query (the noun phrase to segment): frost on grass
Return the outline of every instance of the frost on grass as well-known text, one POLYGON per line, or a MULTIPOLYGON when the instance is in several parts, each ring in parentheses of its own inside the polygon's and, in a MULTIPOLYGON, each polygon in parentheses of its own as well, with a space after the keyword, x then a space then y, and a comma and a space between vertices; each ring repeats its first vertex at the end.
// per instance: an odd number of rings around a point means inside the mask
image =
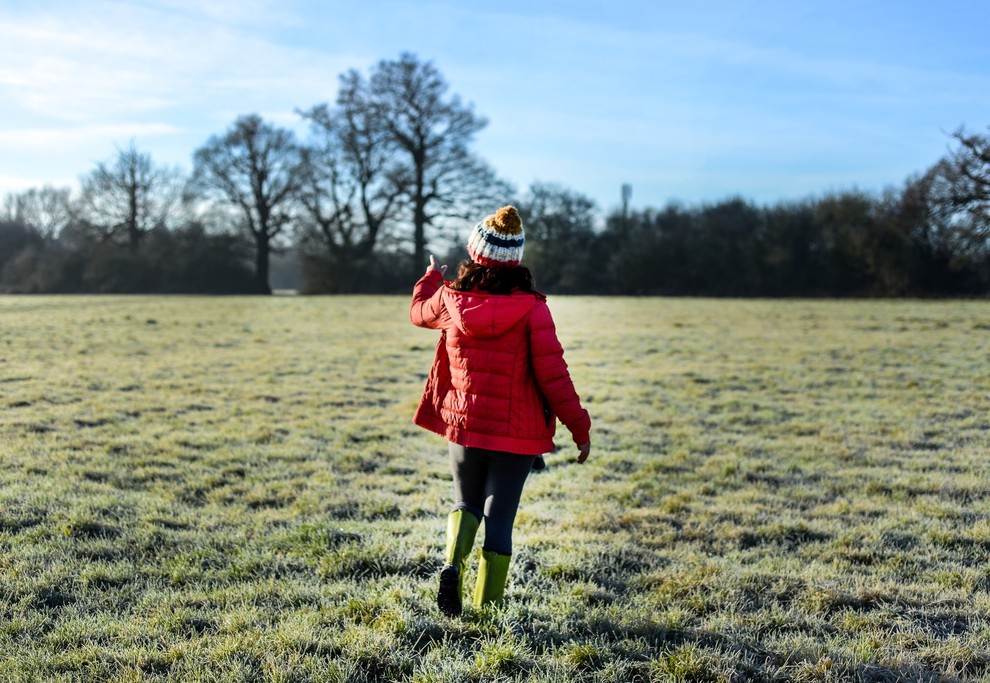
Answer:
POLYGON ((564 433, 546 471, 530 477, 517 523, 516 550, 505 606, 452 621, 438 614, 434 601, 450 492, 444 443, 409 424, 435 345, 435 334, 408 326, 405 298, 37 298, 30 307, 5 305, 0 317, 0 680, 483 681, 799 681, 990 680, 990 469, 990 388, 987 302, 831 302, 565 298, 550 301, 573 377, 595 420, 593 457, 579 467, 564 433))

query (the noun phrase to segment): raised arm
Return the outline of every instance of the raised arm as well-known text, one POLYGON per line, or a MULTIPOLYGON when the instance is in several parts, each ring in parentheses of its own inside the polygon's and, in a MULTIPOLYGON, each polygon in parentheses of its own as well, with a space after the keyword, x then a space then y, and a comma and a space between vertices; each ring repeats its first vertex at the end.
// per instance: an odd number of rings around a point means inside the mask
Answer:
POLYGON ((439 328, 441 305, 439 291, 443 284, 443 272, 437 269, 431 269, 417 282, 414 288, 410 311, 410 320, 414 325, 429 328, 439 328))

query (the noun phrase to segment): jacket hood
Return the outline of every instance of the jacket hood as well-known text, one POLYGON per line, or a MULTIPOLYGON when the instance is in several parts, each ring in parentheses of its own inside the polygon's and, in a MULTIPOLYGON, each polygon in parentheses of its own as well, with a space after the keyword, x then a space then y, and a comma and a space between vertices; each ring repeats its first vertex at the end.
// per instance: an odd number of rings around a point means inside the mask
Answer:
POLYGON ((455 326, 468 336, 479 338, 492 338, 501 336, 521 321, 533 308, 538 300, 537 295, 521 292, 505 295, 473 291, 469 292, 455 290, 445 286, 443 294, 445 304, 455 326))

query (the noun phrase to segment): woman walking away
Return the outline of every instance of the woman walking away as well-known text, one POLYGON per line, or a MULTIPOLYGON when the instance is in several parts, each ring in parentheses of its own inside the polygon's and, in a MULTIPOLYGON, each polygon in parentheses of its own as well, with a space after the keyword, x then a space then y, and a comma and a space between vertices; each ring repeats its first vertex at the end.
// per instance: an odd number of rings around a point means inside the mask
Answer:
POLYGON ((467 245, 470 259, 462 262, 453 282, 444 282, 445 266, 438 266, 431 255, 428 271, 415 285, 410 311, 411 321, 418 326, 441 330, 440 339, 414 423, 447 438, 456 504, 448 517, 445 565, 441 573, 437 603, 443 614, 456 617, 462 610, 462 587, 467 563, 479 526, 484 521, 484 541, 473 599, 476 608, 502 601, 512 549, 512 529, 525 479, 539 457, 552 450, 556 417, 566 426, 579 450, 578 463, 583 463, 590 453, 590 418, 573 387, 545 297, 534 289, 532 274, 521 263, 524 240, 523 227, 516 208, 507 205, 474 226, 467 245))

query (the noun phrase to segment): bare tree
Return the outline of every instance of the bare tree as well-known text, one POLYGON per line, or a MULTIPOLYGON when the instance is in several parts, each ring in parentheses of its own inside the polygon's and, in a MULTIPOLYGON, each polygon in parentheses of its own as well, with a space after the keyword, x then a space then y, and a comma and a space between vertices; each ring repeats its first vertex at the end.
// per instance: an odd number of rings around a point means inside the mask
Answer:
POLYGON ((511 192, 511 188, 497 178, 493 170, 469 149, 476 133, 487 125, 487 121, 475 113, 472 106, 463 104, 459 96, 447 94, 448 84, 432 63, 420 61, 411 53, 403 53, 397 61, 381 61, 373 68, 367 82, 354 70, 344 74, 341 105, 362 113, 362 119, 396 163, 390 178, 401 191, 412 228, 415 271, 426 268, 427 226, 439 227, 444 218, 468 218, 504 200, 511 192))
POLYGON ((967 132, 964 128, 959 128, 952 136, 959 144, 941 170, 942 177, 949 186, 947 197, 952 207, 957 213, 957 228, 971 243, 985 247, 990 239, 990 137, 967 132))
POLYGON ((254 114, 239 117, 224 135, 211 137, 194 155, 194 170, 190 190, 192 194, 216 200, 232 208, 241 220, 240 224, 254 242, 256 259, 256 278, 259 291, 270 293, 269 260, 276 238, 287 230, 292 222, 301 185, 301 149, 292 131, 274 126, 262 120, 260 116, 254 114))
POLYGON ((49 185, 39 188, 32 188, 23 192, 6 196, 4 211, 7 220, 18 222, 31 227, 48 241, 54 240, 64 227, 68 225, 73 217, 70 198, 70 188, 66 187, 59 188, 49 185))
POLYGON ((304 187, 301 198, 309 222, 334 261, 341 265, 362 261, 371 255, 384 228, 396 219, 402 206, 403 190, 398 181, 400 171, 392 154, 387 137, 353 93, 361 85, 352 71, 342 76, 337 107, 331 108, 325 104, 316 106, 302 115, 312 123, 314 144, 304 150, 304 187))
POLYGON ((109 162, 100 162, 90 174, 81 179, 82 190, 79 206, 79 216, 105 239, 123 240, 132 251, 137 248, 144 234, 157 227, 166 227, 171 214, 180 199, 182 183, 180 173, 174 169, 156 166, 149 155, 138 151, 133 142, 126 149, 118 149, 115 159, 109 162))

